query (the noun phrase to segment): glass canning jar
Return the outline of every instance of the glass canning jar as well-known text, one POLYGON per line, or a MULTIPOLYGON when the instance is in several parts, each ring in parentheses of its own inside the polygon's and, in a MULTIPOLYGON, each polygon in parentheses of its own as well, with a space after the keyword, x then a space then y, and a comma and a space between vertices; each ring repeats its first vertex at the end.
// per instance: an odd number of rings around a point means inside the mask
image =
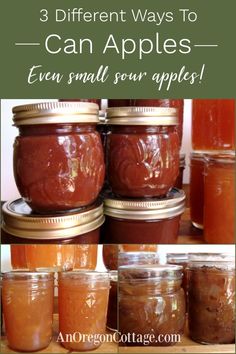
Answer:
POLYGON ((108 303, 110 284, 109 274, 100 272, 90 271, 75 271, 73 272, 63 272, 59 273, 58 284, 59 321, 59 328, 61 340, 61 343, 66 349, 74 351, 86 351, 98 348, 102 344, 99 341, 98 335, 104 334, 106 329, 106 324, 108 303), (80 341, 80 337, 77 337, 78 333, 81 335, 90 335, 90 340, 85 336, 85 339, 80 341), (66 335, 70 335, 70 340, 67 340, 68 336, 66 335))
POLYGON ((173 187, 179 172, 179 138, 175 128, 178 123, 177 114, 177 110, 173 108, 145 107, 122 107, 120 108, 108 109, 107 116, 108 131, 107 138, 107 162, 108 178, 112 192, 121 197, 151 197, 164 196, 173 187))
POLYGON ((35 244, 42 243, 47 244, 51 243, 58 244, 68 244, 72 243, 85 244, 95 244, 99 243, 100 227, 104 222, 103 209, 103 205, 99 200, 91 206, 74 211, 61 214, 57 214, 45 215, 34 213, 28 205, 21 199, 7 202, 3 205, 2 241, 2 243, 7 244, 12 243, 35 244))
POLYGON ((180 218, 185 209, 185 195, 184 191, 176 189, 172 189, 165 198, 139 199, 123 199, 112 196, 104 200, 104 213, 106 216, 105 222, 103 226, 101 235, 103 243, 134 244, 150 244, 148 243, 158 244, 177 243, 180 218))
POLYGON ((131 341, 127 341, 124 345, 173 345, 183 333, 185 321, 185 301, 184 292, 181 287, 182 277, 182 267, 173 265, 134 265, 132 266, 124 266, 119 268, 119 331, 123 334, 127 335, 133 333, 136 338, 132 337, 131 341), (137 338, 141 335, 145 335, 147 340, 140 343, 137 338), (148 342, 147 334, 155 337, 148 342))
POLYGON ((58 212, 74 209, 92 204, 96 199, 103 185, 105 172, 104 156, 102 144, 99 134, 96 130, 96 126, 99 121, 97 105, 93 103, 77 102, 47 102, 43 103, 13 107, 14 118, 13 116, 14 125, 19 128, 19 135, 14 142, 14 173, 16 184, 21 195, 33 210, 39 213, 58 212))
POLYGON ((235 242, 235 151, 230 154, 206 155, 205 158, 204 181, 204 238, 207 243, 228 244, 235 242))
POLYGON ((2 291, 3 309, 6 335, 9 345, 13 350, 25 352, 29 352, 38 351, 47 347, 51 341, 52 335, 53 309, 54 283, 54 277, 53 273, 10 272, 3 274, 3 286, 2 291))
POLYGON ((206 254, 189 254, 188 275, 188 312, 189 332, 190 336, 194 341, 206 344, 223 344, 234 343, 235 337, 235 329, 234 325, 235 317, 235 257, 228 254, 219 254, 210 253, 206 254))

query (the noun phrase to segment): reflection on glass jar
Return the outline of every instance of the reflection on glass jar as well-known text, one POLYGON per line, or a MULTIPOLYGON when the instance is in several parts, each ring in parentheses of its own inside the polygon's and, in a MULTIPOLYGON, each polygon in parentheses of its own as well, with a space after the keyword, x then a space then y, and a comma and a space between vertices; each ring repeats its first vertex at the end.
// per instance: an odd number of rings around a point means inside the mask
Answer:
POLYGON ((147 337, 147 334, 155 336, 154 342, 139 343, 136 336, 136 342, 133 337, 131 341, 125 343, 125 345, 173 345, 176 341, 180 341, 180 338, 184 331, 185 317, 185 303, 184 292, 181 286, 182 266, 166 265, 140 266, 136 265, 134 266, 124 266, 119 268, 119 331, 123 334, 134 333, 135 336, 142 335, 147 337), (161 342, 158 338, 159 335, 165 336, 166 334, 170 334, 168 341, 161 342))
POLYGON ((103 204, 99 201, 88 207, 62 214, 54 214, 42 216, 43 215, 34 213, 28 205, 21 199, 18 199, 13 201, 8 202, 3 205, 3 215, 2 238, 1 240, 3 244, 15 243, 32 244, 76 244, 95 244, 99 243, 100 227, 104 223, 103 208, 103 204))
POLYGON ((12 269, 27 269, 26 257, 25 252, 25 245, 10 245, 11 263, 12 269))
POLYGON ((118 245, 103 244, 103 260, 104 264, 108 270, 117 270, 118 266, 118 245))
POLYGON ((136 107, 118 108, 108 110, 107 116, 109 128, 107 138, 107 148, 108 176, 110 185, 113 192, 117 195, 124 197, 149 197, 164 196, 173 186, 178 175, 179 169, 179 139, 175 128, 177 124, 177 112, 174 108, 136 107))
POLYGON ((97 263, 97 250, 98 246, 96 245, 75 245, 75 258, 74 269, 82 269, 95 270, 97 263))
POLYGON ((27 265, 29 270, 37 271, 44 270, 48 270, 56 272, 61 271, 72 270, 74 266, 75 246, 73 245, 31 245, 27 244, 29 245, 25 245, 25 250, 27 265))
POLYGON ((11 272, 3 274, 3 308, 6 334, 9 346, 15 351, 30 352, 37 351, 46 348, 49 344, 52 337, 53 305, 54 283, 53 273, 38 273, 16 272, 11 272))
POLYGON ((73 102, 52 102, 20 106, 13 108, 14 118, 14 123, 19 129, 19 135, 14 142, 14 173, 16 184, 21 195, 34 211, 42 213, 65 211, 89 205, 95 201, 103 185, 105 170, 103 148, 99 134, 96 130, 96 126, 99 121, 98 114, 98 107, 95 103, 73 102))
POLYGON ((181 190, 174 189, 164 198, 154 198, 145 200, 141 199, 119 199, 111 196, 109 199, 105 199, 104 204, 105 206, 104 211, 106 218, 101 235, 103 243, 134 244, 146 244, 150 243, 159 244, 176 243, 178 235, 180 217, 185 208, 185 193, 181 190))
POLYGON ((101 345, 97 336, 105 333, 110 283, 109 274, 91 271, 79 271, 75 272, 65 272, 59 273, 58 299, 59 303, 59 330, 61 334, 62 345, 69 350, 82 351, 91 350, 97 348, 101 345), (79 341, 73 340, 73 334, 78 332, 81 334, 91 335, 91 338, 83 341, 79 341), (70 341, 66 341, 66 335, 72 335, 67 337, 71 337, 70 341))
POLYGON ((144 265, 155 264, 159 263, 159 257, 157 253, 155 252, 148 252, 141 251, 143 252, 119 252, 118 257, 118 266, 133 265, 137 264, 138 265, 144 265))
POLYGON ((112 271, 108 274, 110 274, 110 284, 109 301, 108 306, 107 323, 107 327, 112 330, 117 330, 118 326, 117 319, 117 313, 118 309, 117 305, 118 299, 117 295, 118 293, 118 281, 117 283, 118 277, 118 272, 116 271, 112 271))
POLYGON ((203 230, 203 219, 204 197, 204 155, 201 153, 191 153, 190 158, 190 215, 193 226, 203 230))
POLYGON ((235 100, 231 99, 193 99, 192 116, 192 145, 193 149, 202 151, 209 150, 235 150, 235 100))
POLYGON ((225 155, 206 155, 205 159, 204 194, 204 237, 206 242, 210 243, 227 244, 235 242, 235 153, 225 155))
POLYGON ((221 344, 234 343, 235 337, 235 329, 234 325, 235 313, 235 258, 227 255, 219 254, 195 254, 190 256, 189 260, 188 281, 188 294, 189 334, 193 340, 205 344, 221 344))

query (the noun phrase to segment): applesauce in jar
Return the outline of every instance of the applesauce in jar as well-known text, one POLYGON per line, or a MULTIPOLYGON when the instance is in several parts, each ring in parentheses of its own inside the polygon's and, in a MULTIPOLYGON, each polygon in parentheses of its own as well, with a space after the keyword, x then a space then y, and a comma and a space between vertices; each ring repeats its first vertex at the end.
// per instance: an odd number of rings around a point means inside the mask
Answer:
POLYGON ((109 274, 100 272, 90 271, 75 271, 73 272, 63 272, 59 273, 58 286, 59 318, 59 330, 64 341, 60 343, 67 349, 71 351, 86 351, 98 348, 101 344, 96 336, 105 334, 110 284, 109 274), (90 336, 90 340, 87 339, 80 341, 72 335, 79 332, 81 335, 85 334, 90 336), (66 341, 66 335, 72 334, 70 341, 66 341))
POLYGON ((229 154, 207 155, 205 157, 204 184, 204 238, 207 243, 228 244, 235 242, 235 153, 229 154))
POLYGON ((192 146, 194 150, 204 151, 209 150, 235 150, 235 99, 193 99, 192 112, 192 146))
POLYGON ((190 156, 190 215, 192 223, 196 228, 203 229, 203 219, 204 197, 204 154, 200 153, 193 152, 190 156))
POLYGON ((50 270, 56 272, 61 271, 72 270, 74 266, 75 246, 73 245, 45 245, 41 244, 29 245, 28 243, 25 247, 26 258, 28 269, 36 271, 45 270, 50 270))
POLYGON ((74 269, 84 269, 95 270, 97 263, 97 254, 98 246, 96 245, 75 245, 75 254, 74 269))
POLYGON ((188 275, 188 311, 189 333, 191 338, 195 341, 204 344, 227 344, 234 343, 235 339, 235 257, 228 254, 219 254, 209 253, 207 254, 193 254, 189 256, 188 275))
POLYGON ((47 347, 51 341, 52 335, 53 307, 54 285, 54 278, 53 273, 10 272, 3 275, 3 281, 2 296, 6 335, 9 347, 14 350, 25 352, 32 352, 41 350, 47 347))
POLYGON ((179 138, 175 128, 178 123, 177 114, 177 110, 173 108, 145 107, 119 107, 121 108, 108 109, 107 118, 108 129, 107 142, 107 167, 109 183, 113 193, 122 197, 149 198, 154 197, 165 196, 173 187, 179 171, 179 138))
POLYGON ((134 265, 132 266, 124 266, 119 268, 119 331, 123 334, 128 335, 128 333, 134 334, 131 341, 126 342, 125 345, 139 345, 164 346, 176 344, 176 337, 180 338, 184 331, 185 319, 185 303, 184 292, 181 287, 182 267, 173 265, 134 265), (140 334, 143 335, 154 335, 154 341, 144 342, 137 341, 140 334), (159 336, 164 336, 169 334, 173 335, 168 342, 158 340, 159 336))
POLYGON ((10 245, 11 263, 12 269, 27 269, 27 265, 25 251, 25 245, 10 245))

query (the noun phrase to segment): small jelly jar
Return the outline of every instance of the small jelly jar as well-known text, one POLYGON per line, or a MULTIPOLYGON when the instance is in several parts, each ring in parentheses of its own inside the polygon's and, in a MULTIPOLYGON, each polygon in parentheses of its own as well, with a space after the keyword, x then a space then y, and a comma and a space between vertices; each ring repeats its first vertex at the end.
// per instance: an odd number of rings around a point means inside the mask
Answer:
POLYGON ((108 133, 107 136, 107 148, 108 178, 112 192, 121 197, 133 197, 137 198, 162 196, 166 195, 174 185, 179 172, 179 138, 176 129, 178 123, 177 110, 173 108, 145 107, 121 107, 119 108, 108 109, 107 114, 108 133))
POLYGON ((126 342, 125 345, 136 345, 167 346, 172 345, 179 341, 184 331, 185 319, 185 301, 184 292, 181 287, 182 277, 182 267, 173 265, 134 265, 132 266, 124 266, 119 268, 119 331, 124 335, 132 334, 131 340, 126 342), (154 336, 154 340, 147 337, 147 334, 154 336), (143 341, 140 341, 139 335, 142 335, 143 341), (162 339, 168 336, 168 340, 162 339), (143 339, 145 334, 147 340, 143 339))
POLYGON ((207 243, 228 244, 235 243, 235 153, 229 154, 207 155, 205 157, 204 184, 204 238, 207 243))
POLYGON ((99 133, 95 130, 99 121, 98 114, 98 107, 95 103, 75 102, 47 102, 43 103, 20 106, 13 108, 14 118, 14 125, 19 128, 19 135, 14 142, 14 173, 16 184, 21 195, 34 211, 40 213, 52 213, 65 211, 89 205, 95 201, 103 185, 105 172, 104 156, 102 144, 99 133))
POLYGON ((54 278, 53 273, 8 272, 10 273, 4 273, 3 278, 2 298, 3 302, 3 309, 6 335, 10 348, 17 351, 28 352, 32 352, 42 350, 48 346, 52 337, 53 309, 54 283, 54 278))
POLYGON ((108 305, 107 324, 107 328, 111 330, 117 330, 118 328, 118 312, 118 305, 117 307, 118 299, 118 272, 114 270, 109 272, 110 278, 110 284, 109 301, 108 305))
POLYGON ((83 244, 95 244, 99 243, 100 231, 100 226, 104 223, 103 208, 102 202, 98 201, 91 206, 63 214, 42 215, 33 212, 29 206, 21 199, 7 202, 3 206, 2 243, 7 244, 11 243, 34 244, 42 243, 46 244, 50 243, 61 244, 68 244, 72 243, 83 244))
POLYGON ((109 273, 89 271, 76 271, 72 272, 65 272, 59 273, 58 293, 59 309, 59 327, 61 344, 70 351, 86 351, 98 348, 101 344, 98 336, 104 334, 106 329, 106 324, 110 283, 109 273), (81 335, 85 335, 85 340, 79 340, 81 335))
POLYGON ((159 263, 159 257, 157 253, 156 252, 152 252, 145 251, 141 252, 119 252, 118 257, 118 266, 133 265, 137 264, 138 265, 144 265, 155 264, 159 263))
POLYGON ((80 269, 78 270, 84 269, 91 270, 95 270, 97 263, 97 254, 98 246, 96 245, 91 245, 83 244, 85 245, 80 244, 82 245, 75 245, 75 254, 74 269, 80 269))
POLYGON ((185 209, 185 194, 183 190, 173 189, 165 198, 139 199, 122 199, 111 196, 104 201, 104 212, 106 216, 105 222, 103 226, 101 235, 103 243, 134 244, 147 244, 151 243, 158 244, 177 243, 180 218, 185 209))
POLYGON ((26 244, 25 247, 25 251, 27 266, 29 270, 38 271, 51 271, 55 272, 72 270, 74 266, 75 252, 75 245, 50 245, 36 244, 32 245, 26 244))
POLYGON ((235 99, 194 99, 192 107, 192 146, 194 150, 204 151, 221 150, 235 150, 235 99))
POLYGON ((16 269, 20 270, 27 269, 26 255, 25 252, 25 245, 15 245, 11 244, 10 247, 11 263, 12 269, 16 270, 16 269))
POLYGON ((204 197, 204 154, 196 152, 192 152, 190 156, 190 215, 192 224, 197 228, 203 229, 203 219, 204 197))
POLYGON ((228 254, 218 254, 211 253, 207 254, 190 254, 188 268, 188 313, 189 333, 191 338, 195 341, 204 344, 225 344, 234 343, 235 339, 235 257, 228 254))

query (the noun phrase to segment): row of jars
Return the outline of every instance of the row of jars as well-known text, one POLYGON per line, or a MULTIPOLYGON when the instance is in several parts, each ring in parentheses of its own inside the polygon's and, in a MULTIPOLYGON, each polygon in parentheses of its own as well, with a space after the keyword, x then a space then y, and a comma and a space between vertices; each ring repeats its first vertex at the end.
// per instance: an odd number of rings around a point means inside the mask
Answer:
MULTIPOLYGON (((152 264, 132 264, 120 266, 118 270, 119 291, 117 288, 117 272, 105 273, 90 271, 59 272, 58 286, 59 308, 59 339, 64 347, 70 350, 82 351, 95 349, 101 344, 98 339, 98 335, 104 334, 106 325, 113 329, 118 329, 121 336, 129 339, 122 343, 126 345, 173 345, 184 334, 186 311, 186 304, 184 291, 182 285, 183 267, 179 265, 167 264, 163 265, 157 264, 157 260, 152 264), (90 340, 76 341, 73 333, 92 334, 90 340), (166 342, 157 340, 161 338, 169 338, 166 342), (96 342, 91 339, 96 335, 96 342)), ((187 263, 187 304, 189 335, 194 341, 206 344, 224 344, 233 343, 235 338, 234 318, 235 288, 235 260, 233 256, 222 254, 190 254, 187 263)), ((3 307, 6 333, 9 344, 12 349, 23 351, 34 351, 42 349, 49 345, 52 335, 53 289, 53 273, 11 272, 3 274, 3 307)))
POLYGON ((204 238, 207 243, 220 243, 225 244, 234 243, 235 239, 235 151, 229 151, 226 153, 216 154, 213 152, 193 152, 190 156, 190 216, 193 225, 198 228, 203 229, 204 238))

